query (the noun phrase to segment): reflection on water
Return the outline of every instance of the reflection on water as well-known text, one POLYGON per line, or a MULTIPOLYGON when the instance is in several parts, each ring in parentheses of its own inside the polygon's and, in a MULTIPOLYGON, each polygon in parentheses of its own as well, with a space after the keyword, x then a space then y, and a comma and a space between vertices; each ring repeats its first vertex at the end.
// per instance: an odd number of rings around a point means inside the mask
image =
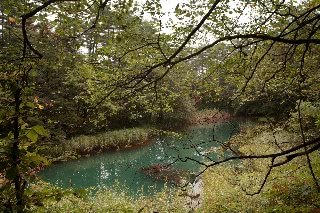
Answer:
POLYGON ((197 162, 188 160, 183 162, 188 157, 202 161, 217 160, 217 155, 212 153, 203 158, 202 154, 210 148, 219 146, 218 140, 222 142, 227 140, 237 132, 237 127, 247 121, 241 120, 235 120, 206 126, 200 126, 189 128, 187 132, 182 132, 182 138, 172 137, 162 137, 154 139, 153 143, 138 148, 104 153, 77 160, 60 163, 47 168, 40 172, 40 176, 45 180, 63 187, 85 188, 94 187, 112 186, 117 182, 122 186, 126 186, 134 192, 142 189, 148 195, 148 186, 157 185, 158 191, 164 186, 164 182, 147 177, 141 172, 141 168, 157 163, 170 163, 174 162, 173 167, 191 171, 196 171, 201 167, 197 162))

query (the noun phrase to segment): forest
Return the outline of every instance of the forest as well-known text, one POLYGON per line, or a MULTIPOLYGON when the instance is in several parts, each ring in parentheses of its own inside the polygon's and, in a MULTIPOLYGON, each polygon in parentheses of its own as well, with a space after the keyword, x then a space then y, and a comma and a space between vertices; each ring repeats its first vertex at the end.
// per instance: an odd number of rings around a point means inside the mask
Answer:
POLYGON ((312 0, 127 0, 1 0, 0 5, 0 212, 7 212, 320 212, 320 155, 320 0, 312 0), (174 162, 192 162, 198 164, 198 170, 191 174, 173 169, 167 165, 154 165, 142 169, 149 175, 156 170, 173 174, 159 178, 177 180, 179 187, 166 187, 153 196, 131 196, 120 186, 101 189, 93 196, 86 190, 73 187, 62 188, 44 181, 38 174, 42 170, 55 164, 108 152, 121 152, 127 149, 138 149, 165 135, 172 137, 183 138, 183 130, 204 124, 210 125, 213 133, 211 141, 219 144, 218 148, 210 147, 200 153, 201 142, 189 140, 191 149, 203 158, 178 155, 174 162), (234 119, 251 119, 255 125, 240 125, 235 133, 222 142, 215 138, 215 124, 234 119), (201 178, 201 196, 188 194, 188 185, 201 178), (196 206, 188 206, 185 201, 194 198, 200 201, 196 206))

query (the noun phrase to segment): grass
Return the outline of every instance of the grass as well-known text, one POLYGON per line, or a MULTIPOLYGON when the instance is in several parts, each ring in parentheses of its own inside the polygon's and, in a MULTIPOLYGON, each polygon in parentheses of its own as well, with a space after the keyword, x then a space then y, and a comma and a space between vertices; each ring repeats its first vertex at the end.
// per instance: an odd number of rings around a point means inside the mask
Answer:
MULTIPOLYGON (((246 193, 254 193, 259 189, 269 168, 270 160, 265 159, 255 160, 246 160, 236 164, 226 164, 213 167, 207 170, 203 176, 204 188, 203 205, 198 212, 310 212, 320 207, 320 195, 317 191, 307 165, 305 155, 280 167, 276 167, 268 178, 267 182, 260 194, 251 196, 246 193)), ((274 141, 276 139, 279 144, 283 146, 290 146, 287 141, 294 143, 299 140, 297 136, 280 128, 273 132, 266 130, 266 127, 260 126, 235 137, 234 142, 240 144, 239 150, 246 155, 253 154, 267 154, 277 151, 274 141)), ((320 170, 319 166, 320 162, 319 152, 313 152, 310 156, 315 174, 318 178, 320 175, 320 170)))
MULTIPOLYGON (((54 197, 47 199, 39 206, 34 205, 29 208, 29 211, 34 212, 60 213, 71 212, 85 213, 90 212, 146 212, 144 213, 153 212, 182 212, 180 213, 188 212, 185 205, 185 201, 182 197, 178 196, 179 191, 168 187, 166 187, 152 197, 138 196, 134 198, 128 194, 128 190, 117 185, 112 189, 100 189, 95 196, 78 196, 73 193, 69 193, 69 195, 61 197, 61 199, 57 199, 54 197)), ((47 190, 48 193, 57 190, 53 186, 47 185, 42 185, 40 190, 47 190)))
MULTIPOLYGON (((284 166, 273 171, 272 175, 267 179, 269 180, 260 194, 252 196, 245 194, 256 192, 261 184, 265 174, 266 162, 261 161, 254 164, 260 169, 252 169, 248 161, 241 171, 234 167, 229 165, 220 166, 209 169, 203 176, 204 184, 204 188, 203 205, 199 212, 311 212, 311 210, 319 208, 319 200, 320 196, 315 189, 314 184, 307 167, 302 163, 300 158, 284 166)), ((316 164, 320 163, 319 153, 315 153, 311 156, 314 162, 314 168, 317 168, 316 164)), ((319 176, 320 172, 318 168, 317 175, 319 176)))
POLYGON ((130 128, 132 129, 127 129, 111 131, 95 135, 89 136, 78 136, 66 141, 62 144, 49 146, 42 152, 57 160, 67 159, 73 156, 78 155, 82 156, 91 154, 98 153, 109 150, 115 150, 132 147, 146 142, 151 139, 151 138, 155 132, 154 130, 146 128, 130 128))

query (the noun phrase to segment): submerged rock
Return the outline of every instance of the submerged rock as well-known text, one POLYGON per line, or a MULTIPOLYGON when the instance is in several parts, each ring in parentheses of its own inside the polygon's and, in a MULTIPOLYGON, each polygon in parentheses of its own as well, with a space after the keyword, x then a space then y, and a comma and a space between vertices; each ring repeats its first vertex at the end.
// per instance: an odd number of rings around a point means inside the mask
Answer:
POLYGON ((178 185, 182 184, 187 178, 189 176, 189 172, 181 169, 174 168, 169 165, 163 164, 153 164, 147 167, 142 167, 142 172, 146 175, 150 177, 154 178, 158 180, 161 180, 178 185))

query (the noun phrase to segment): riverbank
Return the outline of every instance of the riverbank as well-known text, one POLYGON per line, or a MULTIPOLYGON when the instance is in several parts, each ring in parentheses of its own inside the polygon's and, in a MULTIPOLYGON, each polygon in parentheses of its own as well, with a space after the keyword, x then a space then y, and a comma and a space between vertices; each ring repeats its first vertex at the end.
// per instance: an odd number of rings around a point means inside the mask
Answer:
MULTIPOLYGON (((49 143, 41 152, 55 161, 64 161, 90 155, 109 151, 113 151, 131 148, 137 148, 145 145, 151 142, 151 139, 156 135, 158 135, 161 130, 154 128, 140 128, 136 128, 108 131, 107 132, 94 135, 82 135, 57 143, 49 143)), ((207 109, 205 110, 197 111, 194 116, 190 119, 191 121, 189 126, 187 127, 215 123, 232 119, 232 115, 226 112, 215 109, 207 109)))
MULTIPOLYGON (((199 212, 313 212, 318 209, 319 193, 312 177, 310 173, 306 158, 296 158, 278 167, 274 168, 266 179, 270 166, 270 159, 253 159, 242 160, 240 164, 229 163, 213 166, 205 171, 202 176, 204 186, 203 189, 203 205, 200 207, 199 212), (259 194, 258 192, 264 180, 266 180, 265 184, 259 194), (248 196, 256 192, 255 196, 248 196)), ((269 125, 258 125, 254 127, 244 128, 239 134, 231 139, 231 145, 237 147, 243 155, 259 155, 277 153, 280 149, 287 150, 296 144, 301 140, 298 134, 279 127, 275 131, 270 129, 269 125)), ((320 177, 320 171, 319 166, 320 162, 319 151, 317 151, 309 154, 314 173, 316 177, 320 177)))
POLYGON ((106 132, 95 135, 84 135, 72 138, 63 142, 59 144, 49 144, 46 148, 41 151, 44 153, 55 161, 63 161, 76 158, 83 156, 87 156, 108 151, 112 151, 124 149, 140 147, 151 142, 151 138, 156 134, 157 130, 150 128, 130 128, 132 129, 127 129, 111 131, 106 132))
MULTIPOLYGON (((243 212, 247 211, 258 212, 266 212, 275 210, 285 212, 294 212, 294 210, 298 210, 302 212, 308 212, 316 207, 317 202, 319 195, 316 191, 311 177, 308 173, 305 160, 295 160, 281 167, 281 170, 274 170, 265 186, 260 194, 249 198, 246 193, 251 193, 256 191, 259 187, 269 167, 269 161, 261 159, 255 161, 249 160, 245 160, 238 164, 226 164, 214 166, 202 174, 198 180, 193 181, 194 184, 192 188, 186 192, 176 191, 159 192, 161 198, 141 195, 138 200, 124 200, 118 205, 117 201, 111 201, 109 191, 102 192, 90 200, 84 201, 74 197, 70 198, 75 200, 70 203, 67 199, 60 202, 52 201, 46 205, 52 208, 52 212, 62 212, 73 210, 80 212, 79 208, 84 208, 83 212, 97 208, 104 205, 108 205, 103 210, 109 211, 113 210, 118 212, 124 210, 138 212, 156 211, 161 212, 186 212, 190 211, 199 212, 243 212), (99 203, 109 199, 110 203, 106 204, 99 203), (296 205, 300 203, 304 205, 299 208, 296 205), (286 181, 290 178, 290 182, 286 181), (61 206, 60 210, 57 206, 61 206)), ((269 125, 251 127, 247 128, 240 125, 242 131, 236 136, 231 139, 232 145, 236 146, 239 151, 245 155, 260 154, 268 154, 275 153, 280 143, 281 149, 287 149, 294 143, 299 141, 298 135, 289 132, 285 129, 278 128, 277 131, 270 130, 269 125), (274 144, 275 139, 279 144, 274 144), (291 144, 286 142, 291 140, 291 144)), ((318 168, 319 162, 318 152, 310 154, 314 168, 318 168)), ((100 174, 106 172, 106 164, 99 164, 104 166, 99 168, 100 174)), ((126 178, 133 175, 125 175, 121 170, 116 170, 126 178)), ((158 152, 154 152, 151 156, 153 160, 158 152)), ((111 160, 110 154, 107 159, 114 164, 118 164, 111 160)), ((123 148, 133 148, 137 145, 130 145, 123 148)), ((318 177, 320 170, 316 169, 315 173, 318 177)), ((88 179, 93 179, 99 175, 93 175, 88 179)), ((119 195, 111 195, 118 199, 120 196, 120 192, 119 195)), ((225 131, 215 131, 216 134, 225 131)), ((178 149, 182 157, 181 150, 187 149, 178 149)), ((95 168, 91 165, 86 168, 95 168)), ((204 135, 203 130, 199 134, 204 135)), ((121 155, 121 159, 127 158, 121 155)), ((174 170, 168 170, 171 174, 174 170)), ((78 167, 75 172, 79 173, 78 167)))
POLYGON ((79 193, 71 191, 67 192, 62 191, 62 189, 45 183, 41 185, 31 185, 32 189, 36 191, 40 191, 44 188, 49 191, 65 193, 65 196, 61 197, 57 200, 56 196, 49 197, 39 205, 30 206, 29 211, 38 213, 47 212, 55 213, 76 212, 80 213, 95 212, 171 212, 182 213, 189 212, 187 207, 184 205, 185 201, 184 197, 179 196, 179 191, 170 187, 166 187, 151 197, 147 197, 142 194, 132 197, 126 188, 119 185, 115 185, 115 188, 109 188, 99 189, 95 196, 84 196, 79 193))
POLYGON ((214 123, 225 121, 232 119, 234 117, 229 113, 221 110, 215 109, 207 109, 203 110, 197 111, 191 123, 192 126, 201 125, 213 124, 214 123))
MULTIPOLYGON (((119 130, 91 136, 82 136, 73 138, 65 143, 63 148, 57 147, 59 149, 57 153, 75 153, 79 156, 86 156, 111 150, 118 150, 140 148, 151 142, 150 141, 151 137, 159 133, 153 129, 147 129, 133 128, 135 129, 119 130)), ((201 179, 190 189, 187 194, 183 194, 181 198, 183 198, 183 206, 190 210, 194 210, 200 207, 203 199, 203 183, 201 179)), ((217 114, 217 111, 208 111, 198 113, 201 114, 194 123, 196 125, 204 124, 201 122, 205 116, 210 116, 210 119, 206 119, 206 124, 219 122, 228 120, 232 117, 225 113, 217 114)), ((116 162, 111 159, 109 153, 107 153, 109 161, 116 162)), ((95 166, 90 165, 90 169, 95 166)), ((211 133, 211 129, 207 132, 211 133)), ((121 152, 113 152, 118 154, 121 152)), ((202 135, 205 132, 201 132, 202 135)), ((188 142, 187 145, 191 145, 188 142)), ((210 138, 212 136, 207 136, 210 138)), ((53 149, 50 151, 54 151, 53 149)), ((63 160, 62 158, 59 159, 63 160)))
MULTIPOLYGON (((72 178, 73 187, 78 186, 80 182, 84 182, 84 180, 92 180, 98 177, 99 181, 103 181, 107 183, 113 183, 113 182, 110 176, 114 170, 130 183, 129 177, 135 177, 133 184, 139 182, 148 186, 153 186, 142 178, 141 182, 137 175, 142 173, 143 168, 154 163, 153 159, 163 159, 170 154, 169 149, 163 150, 161 145, 165 145, 169 148, 170 143, 160 142, 156 140, 152 145, 158 145, 159 149, 155 150, 150 154, 148 154, 149 160, 144 157, 142 159, 143 164, 131 158, 134 154, 130 151, 145 150, 150 151, 150 147, 142 147, 128 151, 107 153, 106 154, 105 160, 97 160, 97 157, 102 157, 103 155, 92 156, 92 158, 84 158, 80 160, 86 160, 92 159, 91 162, 97 162, 97 164, 86 163, 84 166, 80 161, 69 162, 72 164, 65 171, 71 172, 69 175, 62 171, 53 171, 50 177, 54 176, 56 174, 66 178, 62 181, 66 183, 72 178), (80 177, 78 182, 75 181, 73 174, 75 174, 80 177), (135 164, 129 169, 128 165, 131 165, 132 161, 135 164), (88 175, 81 173, 81 170, 86 171, 88 175), (116 154, 118 158, 114 158, 112 154, 116 154), (107 162, 110 162, 111 167, 108 167, 107 162), (88 171, 89 168, 93 168, 93 170, 88 171), (164 156, 159 154, 163 152, 164 156), (130 169, 133 172, 129 173, 130 169), (125 169, 120 170, 121 167, 125 169), (126 153, 123 155, 119 154, 126 153), (126 166, 121 166, 122 164, 126 166)), ((168 196, 175 201, 169 200, 169 197, 165 197, 167 201, 158 200, 153 196, 141 195, 141 202, 145 203, 148 200, 152 200, 149 205, 154 207, 148 207, 143 205, 137 208, 137 202, 131 202, 127 201, 123 203, 132 203, 130 209, 134 209, 137 213, 140 209, 147 210, 163 210, 159 212, 179 212, 200 211, 205 200, 204 195, 206 186, 201 178, 199 177, 192 182, 192 186, 188 187, 187 191, 169 192, 163 192, 163 196, 166 193, 174 193, 168 196), (163 208, 168 205, 168 202, 173 202, 170 209, 163 208), (173 205, 178 198, 179 202, 173 205), (180 206, 173 206, 177 204, 180 206)), ((207 141, 212 139, 212 127, 216 128, 220 125, 206 125, 204 126, 199 126, 200 130, 196 132, 202 137, 198 138, 194 131, 194 126, 192 127, 193 133, 192 131, 193 140, 199 142, 197 144, 201 149, 206 150, 207 147, 203 147, 204 144, 200 141, 207 141), (203 135, 207 135, 203 139, 203 135), (205 132, 203 128, 207 129, 205 132)), ((175 145, 172 150, 179 150, 180 156, 192 156, 190 150, 194 150, 193 146, 188 149, 184 149, 190 145, 189 139, 182 144, 183 138, 178 138, 179 142, 171 141, 175 145)), ((102 192, 96 196, 92 197, 92 201, 83 203, 75 200, 74 203, 79 202, 79 206, 73 210, 81 207, 90 205, 99 206, 100 199, 107 197, 109 192, 102 192)), ((215 131, 216 137, 223 141, 229 138, 235 127, 236 126, 228 124, 230 122, 223 122, 220 124, 233 127, 227 131, 215 131), (223 132, 224 138, 218 135, 223 132)), ((56 203, 53 205, 65 205, 64 211, 72 210, 70 206, 76 206, 76 204, 69 204, 67 200, 66 203, 62 202, 56 203)), ((125 188, 119 175, 116 179, 121 181, 121 187, 125 188)), ((140 158, 142 155, 140 151, 136 154, 140 158)), ((128 149, 136 147, 135 145, 126 147, 128 149)), ((167 170, 171 174, 175 172, 175 170, 167 170)), ((118 212, 123 206, 115 208, 118 212)), ((53 209, 57 212, 62 212, 58 209, 53 209)), ((181 175, 180 171, 175 173, 181 175)), ((109 189, 114 187, 112 184, 109 189)), ((152 168, 157 169, 154 165, 152 168)))

